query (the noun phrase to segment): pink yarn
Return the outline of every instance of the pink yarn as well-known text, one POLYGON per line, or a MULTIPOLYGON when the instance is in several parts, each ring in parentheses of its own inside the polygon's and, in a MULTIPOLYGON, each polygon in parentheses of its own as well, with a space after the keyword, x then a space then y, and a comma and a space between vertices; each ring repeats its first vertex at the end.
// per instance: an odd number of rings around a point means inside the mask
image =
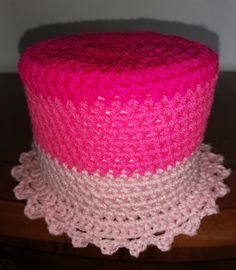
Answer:
POLYGON ((110 32, 108 33, 82 33, 77 35, 60 37, 40 42, 25 50, 19 62, 19 72, 26 90, 34 137, 31 151, 21 154, 20 159, 21 165, 13 167, 11 174, 20 182, 14 190, 17 199, 27 199, 25 213, 30 219, 44 217, 52 234, 67 233, 75 247, 85 247, 90 242, 101 248, 102 253, 111 254, 121 247, 126 247, 132 256, 137 256, 149 245, 154 245, 163 251, 169 250, 176 234, 195 235, 203 217, 217 212, 216 198, 224 196, 229 190, 222 180, 231 173, 223 165, 223 158, 210 152, 210 147, 202 143, 213 100, 215 85, 218 75, 218 55, 204 45, 178 36, 171 36, 150 32, 110 32))
POLYGON ((48 153, 53 157, 58 159, 61 164, 66 163, 70 168, 75 167, 80 171, 85 170, 92 174, 98 169, 103 176, 110 170, 117 177, 124 169, 129 176, 136 171, 142 175, 147 171, 154 173, 158 168, 165 169, 170 165, 174 166, 177 161, 182 161, 184 157, 188 157, 197 148, 203 137, 213 98, 214 80, 202 87, 192 90, 188 90, 184 96, 177 94, 169 101, 164 98, 159 103, 154 103, 151 99, 147 99, 141 106, 135 98, 123 105, 118 101, 107 105, 100 99, 92 106, 82 101, 77 108, 71 100, 64 104, 57 98, 38 96, 32 91, 27 91, 28 99, 33 127, 33 131, 36 142, 48 153))
POLYGON ((141 104, 149 94, 154 101, 159 101, 164 95, 170 99, 178 92, 183 96, 188 88, 196 89, 199 84, 203 86, 210 80, 216 77, 218 70, 218 57, 216 53, 204 45, 194 41, 190 41, 178 36, 170 36, 152 32, 130 32, 125 33, 113 32, 109 33, 82 33, 78 35, 61 37, 41 42, 27 49, 23 54, 19 63, 19 72, 24 84, 38 95, 57 97, 64 103, 68 100, 72 100, 76 106, 83 100, 90 104, 96 101, 99 96, 103 98, 105 103, 110 103, 118 96, 122 103, 127 103, 132 96, 141 104))
POLYGON ((72 238, 73 247, 86 247, 88 243, 92 243, 99 247, 103 254, 113 254, 119 247, 126 247, 133 256, 138 257, 139 253, 145 250, 148 245, 157 246, 162 252, 170 249, 175 236, 179 234, 195 235, 200 225, 200 221, 204 216, 218 213, 218 208, 215 202, 216 198, 224 196, 229 190, 222 180, 229 175, 230 171, 225 169, 222 164, 223 160, 221 156, 210 153, 210 147, 204 144, 186 160, 174 167, 170 167, 165 171, 160 170, 155 174, 147 173, 143 176, 135 173, 131 178, 124 174, 115 179, 109 172, 106 176, 102 177, 97 173, 91 176, 86 172, 79 173, 75 168, 69 170, 66 165, 61 166, 57 161, 46 154, 35 144, 32 151, 22 154, 20 160, 22 165, 13 168, 12 175, 21 182, 14 190, 17 199, 27 199, 25 214, 32 219, 44 217, 48 225, 49 233, 56 235, 66 232, 68 236, 72 238))

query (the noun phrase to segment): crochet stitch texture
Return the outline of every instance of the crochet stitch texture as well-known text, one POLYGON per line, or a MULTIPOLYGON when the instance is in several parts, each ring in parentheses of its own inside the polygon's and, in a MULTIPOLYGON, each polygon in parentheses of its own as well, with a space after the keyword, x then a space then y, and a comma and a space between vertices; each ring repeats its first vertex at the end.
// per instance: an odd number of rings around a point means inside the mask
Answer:
POLYGON ((20 159, 21 164, 12 168, 12 174, 19 182, 14 191, 17 198, 27 200, 25 214, 31 219, 44 217, 48 225, 49 233, 56 234, 67 233, 75 247, 86 247, 90 242, 101 248, 102 253, 111 254, 121 247, 126 247, 132 255, 137 257, 149 245, 154 245, 164 251, 169 250, 176 235, 181 234, 193 235, 197 233, 202 217, 219 212, 215 200, 230 191, 223 181, 231 172, 223 166, 223 157, 212 153, 209 145, 204 144, 203 140, 214 96, 215 85, 218 77, 218 55, 203 44, 176 36, 170 36, 153 32, 105 32, 103 33, 83 33, 76 35, 59 37, 40 42, 25 50, 19 62, 19 73, 24 84, 34 136, 31 152, 21 154, 20 159))

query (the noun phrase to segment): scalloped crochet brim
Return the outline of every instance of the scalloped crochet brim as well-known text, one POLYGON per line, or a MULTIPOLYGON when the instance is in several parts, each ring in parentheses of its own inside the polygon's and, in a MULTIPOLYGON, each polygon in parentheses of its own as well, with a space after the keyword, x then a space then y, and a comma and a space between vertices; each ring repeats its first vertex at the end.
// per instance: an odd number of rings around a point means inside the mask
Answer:
POLYGON ((155 175, 136 176, 126 181, 124 177, 120 179, 116 179, 109 176, 102 178, 97 174, 91 177, 85 172, 80 173, 62 166, 45 154, 38 155, 39 150, 34 147, 27 153, 22 153, 20 157, 21 165, 15 166, 11 173, 19 182, 14 191, 17 198, 27 200, 24 212, 30 219, 45 218, 50 233, 56 235, 62 234, 64 231, 71 238, 74 247, 86 247, 88 243, 92 243, 100 248, 103 254, 112 254, 123 246, 128 249, 131 255, 136 257, 150 245, 154 245, 164 252, 170 249, 176 235, 183 234, 192 236, 196 234, 203 217, 217 213, 216 199, 225 195, 230 190, 222 181, 230 175, 230 170, 223 167, 223 157, 212 153, 209 145, 202 144, 197 152, 188 160, 167 172, 160 172, 161 176, 155 175), (183 183, 178 184, 182 177, 185 182, 188 177, 188 182, 184 187, 183 183), (162 185, 167 181, 166 188, 162 185), (186 166, 183 170, 181 166, 186 166), (161 185, 157 185, 159 180, 161 185))

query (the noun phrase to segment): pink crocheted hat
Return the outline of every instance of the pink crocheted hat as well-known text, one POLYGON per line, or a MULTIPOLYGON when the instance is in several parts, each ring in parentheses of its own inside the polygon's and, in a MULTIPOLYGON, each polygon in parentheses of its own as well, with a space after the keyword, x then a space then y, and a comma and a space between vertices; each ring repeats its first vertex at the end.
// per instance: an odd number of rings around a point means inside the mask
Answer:
POLYGON ((27 200, 24 213, 31 219, 44 217, 48 225, 49 232, 56 235, 66 233, 72 240, 73 247, 86 247, 90 242, 101 248, 102 253, 111 254, 121 247, 129 249, 131 255, 136 256, 149 245, 154 245, 163 251, 169 250, 175 236, 179 234, 195 235, 204 216, 217 213, 218 209, 215 200, 228 192, 228 187, 222 182, 231 172, 223 166, 222 156, 211 153, 210 146, 203 143, 203 138, 211 108, 218 74, 218 55, 203 44, 180 37, 141 31, 143 32, 119 32, 85 33, 69 36, 64 36, 40 42, 25 50, 19 62, 19 73, 24 84, 33 130, 33 140, 31 152, 21 154, 20 159, 21 164, 12 169, 12 174, 19 182, 14 191, 17 198, 27 200))

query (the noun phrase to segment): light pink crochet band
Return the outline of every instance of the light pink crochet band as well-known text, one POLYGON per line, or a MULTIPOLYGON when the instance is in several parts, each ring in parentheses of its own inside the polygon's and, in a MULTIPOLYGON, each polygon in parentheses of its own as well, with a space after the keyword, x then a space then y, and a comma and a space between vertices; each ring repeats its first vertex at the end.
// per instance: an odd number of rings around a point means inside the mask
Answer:
POLYGON ((85 247, 88 243, 92 243, 101 248, 102 253, 111 254, 121 247, 126 247, 132 255, 137 257, 148 245, 154 245, 163 251, 169 250, 175 236, 179 234, 195 235, 199 227, 201 219, 205 216, 217 213, 218 208, 215 202, 216 198, 224 196, 229 190, 222 181, 231 173, 222 166, 223 158, 210 152, 210 147, 203 144, 187 159, 173 167, 169 166, 167 170, 157 170, 155 174, 147 172, 143 175, 136 173, 129 177, 124 172, 117 179, 110 173, 103 177, 97 172, 90 176, 86 171, 78 172, 76 168, 70 169, 65 165, 61 166, 57 160, 44 153, 35 143, 30 152, 21 154, 20 162, 23 164, 13 168, 12 175, 20 182, 14 190, 17 199, 27 199, 27 204, 25 208, 25 214, 32 219, 45 217, 50 233, 57 235, 66 232, 72 238, 72 242, 75 247, 85 247))

